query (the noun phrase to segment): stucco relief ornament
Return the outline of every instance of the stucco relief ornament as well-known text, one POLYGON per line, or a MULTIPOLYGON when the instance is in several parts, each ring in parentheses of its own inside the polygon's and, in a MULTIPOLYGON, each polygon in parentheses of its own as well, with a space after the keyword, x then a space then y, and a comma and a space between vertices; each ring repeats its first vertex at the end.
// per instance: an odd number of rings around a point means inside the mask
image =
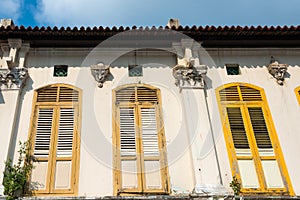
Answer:
POLYGON ((7 69, 0 69, 0 88, 5 90, 8 89, 19 89, 23 84, 28 76, 28 72, 27 68, 24 68, 18 69, 15 68, 11 70, 7 69))
POLYGON ((102 64, 104 63, 100 63, 96 65, 92 65, 91 68, 91 72, 97 82, 98 87, 101 88, 103 87, 103 83, 107 80, 106 79, 110 72, 109 70, 109 66, 107 65, 102 64))
POLYGON ((279 64, 279 62, 274 60, 272 60, 268 67, 268 70, 271 75, 276 79, 278 84, 281 85, 283 85, 284 81, 284 77, 287 71, 287 64, 279 64))
POLYGON ((207 66, 203 65, 194 65, 194 62, 192 61, 190 62, 188 62, 187 65, 176 65, 173 69, 173 75, 175 79, 175 85, 179 87, 180 88, 203 88, 204 86, 204 79, 206 75, 207 71, 207 66))

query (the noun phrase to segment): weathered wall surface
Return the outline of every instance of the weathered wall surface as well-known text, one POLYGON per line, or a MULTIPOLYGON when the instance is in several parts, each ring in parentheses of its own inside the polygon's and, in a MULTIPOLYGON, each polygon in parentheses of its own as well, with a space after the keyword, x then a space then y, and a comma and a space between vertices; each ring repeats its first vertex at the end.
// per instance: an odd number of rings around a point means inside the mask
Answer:
MULTIPOLYGON (((112 90, 121 85, 136 83, 148 84, 160 89, 162 98, 163 118, 166 138, 170 180, 172 187, 182 191, 192 192, 195 186, 205 186, 223 184, 229 191, 229 184, 232 178, 227 150, 221 123, 215 89, 220 86, 228 83, 237 82, 249 83, 264 89, 272 117, 295 193, 300 196, 300 187, 298 180, 300 173, 297 167, 300 163, 297 158, 300 148, 298 144, 300 140, 298 121, 300 117, 300 109, 294 89, 300 85, 299 50, 279 49, 207 49, 208 55, 200 53, 200 63, 208 66, 206 81, 207 87, 205 92, 201 89, 189 90, 185 89, 181 90, 174 84, 175 80, 172 74, 172 69, 176 64, 176 58, 173 54, 166 52, 140 54, 137 59, 131 54, 122 56, 113 62, 110 69, 111 77, 104 84, 103 88, 98 88, 95 80, 90 71, 90 65, 100 62, 95 55, 93 60, 85 61, 90 49, 32 49, 28 55, 26 65, 29 69, 30 76, 22 93, 20 114, 18 122, 13 128, 13 116, 18 95, 1 92, 4 103, 0 103, 0 114, 1 131, 0 140, 3 145, 0 146, 0 158, 6 159, 10 139, 9 135, 13 129, 17 130, 17 136, 16 141, 27 140, 32 109, 33 91, 41 87, 56 83, 66 83, 82 89, 82 108, 81 143, 79 180, 79 196, 101 196, 113 194, 113 185, 112 118, 112 90), (268 72, 266 67, 269 63, 271 54, 282 63, 288 64, 288 75, 283 86, 278 85, 275 80, 268 72), (143 77, 129 77, 127 68, 128 64, 143 64, 143 77), (69 68, 68 77, 53 77, 53 66, 58 64, 67 64, 69 68), (241 75, 227 76, 224 65, 235 63, 240 65, 241 75), (1 113, 10 113, 5 116, 1 113)), ((0 169, 3 169, 2 162, 4 161, 0 160, 0 169)))

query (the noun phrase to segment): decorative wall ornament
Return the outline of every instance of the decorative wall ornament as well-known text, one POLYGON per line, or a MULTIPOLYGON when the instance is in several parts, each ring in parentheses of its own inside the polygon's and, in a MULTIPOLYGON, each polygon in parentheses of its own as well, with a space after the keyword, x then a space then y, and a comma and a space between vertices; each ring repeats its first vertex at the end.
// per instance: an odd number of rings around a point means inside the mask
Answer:
POLYGON ((276 79, 278 84, 281 85, 283 85, 284 81, 284 77, 287 71, 287 64, 279 64, 279 62, 273 59, 271 59, 271 63, 269 64, 268 69, 269 73, 276 79))
POLYGON ((29 43, 22 43, 22 39, 9 39, 8 38, 7 43, 2 43, 0 44, 1 48, 0 69, 0 86, 1 90, 9 90, 18 89, 22 87, 25 82, 25 81, 28 76, 28 69, 24 67, 24 66, 26 55, 30 48, 29 43))
POLYGON ((15 68, 11 70, 9 69, 0 69, 0 86, 1 90, 5 90, 18 89, 22 87, 25 81, 28 76, 28 69, 26 68, 15 68))
POLYGON ((103 87, 103 83, 107 80, 106 79, 110 72, 109 70, 109 66, 107 65, 102 64, 104 63, 100 63, 96 65, 92 65, 91 68, 91 72, 97 82, 98 87, 101 88, 103 87))
POLYGON ((183 39, 179 42, 172 43, 172 45, 176 53, 177 57, 177 64, 173 69, 173 75, 175 79, 175 85, 179 87, 180 88, 192 88, 196 89, 197 88, 201 89, 204 88, 204 79, 206 75, 207 71, 207 67, 206 65, 202 65, 200 64, 199 55, 199 51, 202 45, 198 43, 191 39, 183 39))
POLYGON ((193 62, 189 62, 188 65, 176 65, 173 69, 173 75, 175 79, 175 85, 179 87, 180 88, 195 88, 193 89, 200 88, 204 88, 204 79, 206 75, 207 71, 207 66, 205 65, 194 65, 193 62))

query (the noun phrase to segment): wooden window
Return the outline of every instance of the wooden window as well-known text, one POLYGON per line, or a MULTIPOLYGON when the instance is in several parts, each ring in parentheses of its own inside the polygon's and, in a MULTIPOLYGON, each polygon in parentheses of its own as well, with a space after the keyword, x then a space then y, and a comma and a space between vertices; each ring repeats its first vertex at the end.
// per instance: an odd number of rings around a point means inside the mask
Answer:
POLYGON ((114 114, 113 118, 114 122, 114 142, 115 146, 114 175, 114 187, 115 195, 138 194, 145 194, 149 193, 158 194, 168 194, 170 189, 168 172, 166 154, 166 147, 161 110, 159 90, 150 86, 142 85, 141 84, 124 86, 114 90, 114 114))
POLYGON ((298 88, 294 88, 296 89, 294 90, 296 95, 296 97, 298 101, 298 102, 300 106, 300 86, 296 87, 298 88))
POLYGON ((223 128, 229 155, 232 172, 242 184, 242 188, 241 192, 245 194, 262 193, 278 195, 294 195, 290 180, 287 171, 279 143, 267 104, 263 89, 248 84, 236 83, 222 86, 216 90, 221 112, 221 118, 223 122, 223 128))
POLYGON ((32 146, 33 155, 38 160, 34 164, 34 168, 31 174, 31 186, 34 194, 50 195, 59 194, 76 195, 78 182, 79 142, 79 113, 80 94, 79 90, 73 87, 61 84, 55 84, 38 89, 35 93, 33 107, 32 128, 30 131, 30 135, 32 146))

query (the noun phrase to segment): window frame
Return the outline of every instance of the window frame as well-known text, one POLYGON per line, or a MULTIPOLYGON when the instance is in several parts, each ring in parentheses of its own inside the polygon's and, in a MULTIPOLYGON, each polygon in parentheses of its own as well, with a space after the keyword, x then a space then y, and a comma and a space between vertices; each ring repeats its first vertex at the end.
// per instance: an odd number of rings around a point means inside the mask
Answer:
MULTIPOLYGON (((47 184, 45 190, 32 190, 32 194, 35 196, 78 196, 78 187, 80 159, 80 144, 81 116, 82 106, 81 108, 82 96, 82 90, 74 86, 67 84, 58 83, 56 84, 50 84, 37 89, 34 91, 32 109, 32 113, 30 118, 29 139, 31 146, 30 153, 34 156, 34 149, 35 143, 38 114, 40 108, 53 108, 52 125, 51 135, 50 142, 48 159, 44 158, 37 158, 37 160, 48 160, 50 169, 51 170, 47 169, 46 182, 47 184), (74 108, 74 123, 72 151, 72 157, 65 157, 59 158, 53 155, 56 150, 58 135, 58 127, 60 116, 60 112, 59 114, 61 108, 74 108), (69 89, 72 89, 78 92, 78 102, 38 102, 38 91, 49 87, 65 87, 69 89), (57 160, 71 160, 70 189, 54 189, 55 177, 55 168, 55 164, 57 160)), ((29 182, 31 182, 31 175, 29 178, 29 182)), ((60 90, 59 88, 57 94, 59 94, 60 90)))
MULTIPOLYGON (((166 143, 164 129, 162 117, 162 110, 160 90, 152 86, 144 84, 128 84, 117 87, 113 90, 112 94, 113 98, 112 97, 113 113, 112 117, 113 127, 112 126, 113 134, 113 155, 114 171, 113 169, 114 184, 113 188, 115 196, 141 195, 144 194, 170 194, 170 182, 169 178, 167 157, 166 148, 166 143), (142 143, 141 136, 141 115, 140 113, 142 108, 151 108, 155 108, 156 116, 156 121, 158 129, 158 145, 160 153, 159 157, 160 165, 161 185, 162 189, 147 189, 141 185, 145 183, 144 176, 144 171, 138 174, 138 189, 128 189, 122 190, 122 176, 121 163, 120 140, 120 129, 118 125, 119 121, 119 116, 120 108, 133 108, 135 116, 135 122, 136 134, 138 137, 136 143, 136 149, 138 154, 141 154, 136 159, 140 161, 137 166, 139 169, 143 170, 143 166, 145 162, 141 161, 145 161, 143 153, 140 151, 142 150, 141 143, 142 143), (132 87, 144 87, 149 89, 156 90, 157 102, 156 104, 147 102, 137 102, 139 101, 132 102, 116 102, 116 92, 123 89, 132 87)), ((137 94, 135 94, 135 98, 137 98, 137 94)))
POLYGON ((300 107, 300 86, 299 86, 295 88, 294 91, 295 92, 298 104, 300 107))
MULTIPOLYGON (((258 188, 242 188, 240 192, 246 195, 252 194, 283 195, 289 195, 293 196, 295 195, 291 184, 278 138, 269 109, 264 90, 263 89, 253 85, 245 83, 231 83, 220 86, 216 90, 216 95, 219 108, 223 131, 225 139, 228 154, 229 158, 232 175, 237 177, 241 183, 241 175, 238 168, 238 157, 235 149, 226 108, 229 107, 236 107, 240 108, 241 113, 248 141, 251 154, 254 164, 257 175, 258 181, 258 188), (259 155, 258 149, 254 133, 252 126, 248 109, 252 107, 258 107, 262 110, 264 118, 265 123, 267 127, 269 136, 273 147, 274 152, 274 156, 263 156, 259 155), (264 176, 264 170, 262 167, 262 160, 273 160, 277 161, 278 167, 280 171, 281 176, 284 188, 268 188, 266 180, 264 176), (260 91, 261 101, 242 101, 242 93, 239 86, 244 86, 260 91), (233 86, 237 86, 240 99, 240 101, 221 101, 220 92, 223 89, 232 87, 233 86)), ((241 161, 244 158, 240 157, 241 161)))

